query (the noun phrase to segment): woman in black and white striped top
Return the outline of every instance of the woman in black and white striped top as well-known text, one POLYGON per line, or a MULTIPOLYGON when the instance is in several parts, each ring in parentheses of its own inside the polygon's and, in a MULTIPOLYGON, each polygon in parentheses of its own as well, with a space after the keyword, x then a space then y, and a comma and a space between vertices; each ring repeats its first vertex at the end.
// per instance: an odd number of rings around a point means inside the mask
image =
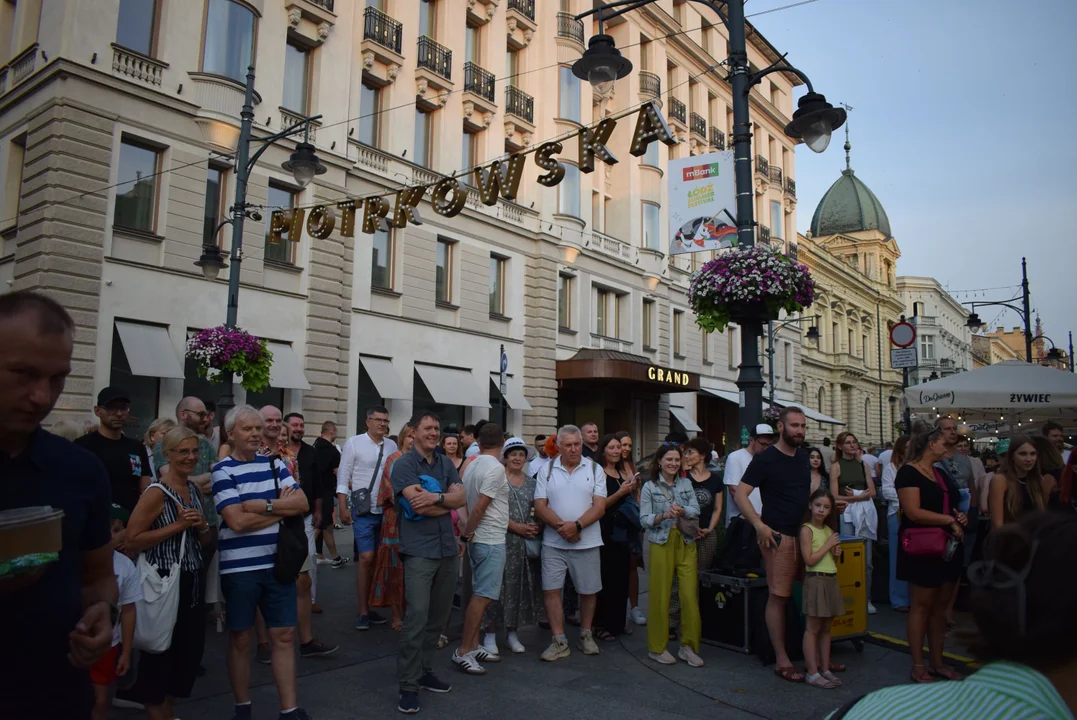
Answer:
POLYGON ((199 459, 199 439, 193 431, 185 427, 175 427, 162 438, 162 449, 169 470, 147 488, 130 516, 125 543, 129 550, 141 551, 162 577, 167 576, 175 563, 180 564, 179 605, 170 648, 161 654, 143 653, 140 658, 136 683, 122 698, 145 704, 151 718, 172 718, 172 699, 189 697, 199 668, 204 645, 205 622, 202 595, 204 581, 201 544, 211 538, 203 512, 201 495, 197 487, 188 479, 199 459))

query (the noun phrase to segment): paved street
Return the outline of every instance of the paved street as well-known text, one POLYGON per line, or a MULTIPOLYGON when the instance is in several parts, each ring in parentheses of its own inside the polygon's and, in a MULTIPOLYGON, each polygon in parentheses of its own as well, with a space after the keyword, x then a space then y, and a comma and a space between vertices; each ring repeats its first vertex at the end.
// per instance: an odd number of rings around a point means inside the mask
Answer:
MULTIPOLYGON (((519 633, 529 652, 519 656, 508 654, 500 664, 489 664, 486 677, 468 677, 450 667, 449 657, 454 644, 439 652, 434 668, 455 686, 449 695, 422 694, 422 717, 481 719, 508 717, 563 720, 567 718, 623 719, 627 717, 670 718, 766 718, 776 720, 822 718, 844 700, 905 679, 909 661, 903 652, 868 643, 859 656, 848 643, 835 644, 835 657, 849 666, 843 689, 824 691, 781 681, 755 658, 704 645, 701 653, 708 666, 693 670, 683 663, 665 668, 647 659, 643 628, 617 642, 602 645, 602 655, 588 658, 575 650, 570 658, 548 665, 537 657, 549 640, 548 633, 536 628, 519 633)), ((320 566, 319 600, 326 613, 315 617, 315 634, 322 640, 341 644, 340 650, 329 658, 298 660, 300 704, 318 720, 391 717, 396 715, 397 686, 395 678, 397 635, 385 624, 362 634, 354 630, 354 569, 351 564, 340 570, 320 566)), ((206 676, 198 680, 193 698, 177 707, 181 720, 218 720, 230 718, 232 702, 224 662, 226 635, 216 633, 212 625, 207 628, 206 676)), ((255 720, 276 719, 277 702, 269 666, 254 664, 252 682, 255 720)), ((902 637, 904 617, 883 608, 872 620, 872 630, 895 637, 902 637)), ((453 638, 459 638, 460 612, 453 611, 453 638)), ((135 717, 134 712, 114 711, 115 717, 135 717)), ((347 535, 340 532, 339 547, 344 548, 347 535)), ((570 640, 574 646, 576 629, 570 628, 570 640)))

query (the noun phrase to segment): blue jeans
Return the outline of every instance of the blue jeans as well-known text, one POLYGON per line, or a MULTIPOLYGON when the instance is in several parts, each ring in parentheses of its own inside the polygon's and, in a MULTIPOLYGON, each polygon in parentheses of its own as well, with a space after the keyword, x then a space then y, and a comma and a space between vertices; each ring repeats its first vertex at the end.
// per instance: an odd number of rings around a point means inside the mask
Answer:
POLYGON ((896 566, 898 547, 899 516, 895 513, 887 516, 889 547, 889 595, 892 608, 901 607, 909 607, 909 591, 907 582, 896 578, 896 566))

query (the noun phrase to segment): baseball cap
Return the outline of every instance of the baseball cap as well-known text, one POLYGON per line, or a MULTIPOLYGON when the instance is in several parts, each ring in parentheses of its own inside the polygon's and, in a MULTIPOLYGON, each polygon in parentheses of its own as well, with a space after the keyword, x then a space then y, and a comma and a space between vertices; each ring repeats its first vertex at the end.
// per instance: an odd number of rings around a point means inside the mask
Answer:
POLYGON ((114 400, 122 400, 130 402, 130 394, 124 389, 118 386, 107 386, 98 393, 96 406, 103 407, 114 400))
POLYGON ((765 436, 771 436, 776 435, 776 431, 768 424, 764 423, 756 424, 754 431, 751 435, 752 437, 765 436))

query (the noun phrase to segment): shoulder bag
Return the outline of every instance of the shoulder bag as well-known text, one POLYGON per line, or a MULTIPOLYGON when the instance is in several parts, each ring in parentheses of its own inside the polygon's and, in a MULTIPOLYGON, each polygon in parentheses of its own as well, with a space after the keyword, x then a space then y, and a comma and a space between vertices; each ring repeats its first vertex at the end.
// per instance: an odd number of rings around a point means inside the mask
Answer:
MULTIPOLYGON (((902 529, 900 539, 902 552, 911 557, 928 558, 943 558, 947 553, 947 545, 953 536, 941 527, 915 527, 902 529)), ((943 493, 943 514, 949 515, 949 490, 945 482, 940 482, 939 486, 943 493)))
MULTIPOLYGON (((138 567, 142 589, 142 599, 136 601, 136 623, 133 644, 136 649, 155 654, 166 652, 170 647, 178 610, 180 573, 187 543, 186 528, 178 535, 180 543, 179 559, 169 567, 167 576, 162 577, 159 571, 162 567, 150 563, 145 552, 139 554, 138 567)), ((148 487, 157 487, 176 504, 178 519, 183 507, 180 499, 161 483, 155 482, 148 487)))
POLYGON ((642 528, 640 520, 640 506, 633 494, 628 494, 621 501, 614 512, 612 519, 612 526, 610 534, 610 540, 615 543, 622 544, 632 544, 638 540, 639 533, 642 528))
MULTIPOLYGON (((686 541, 691 540, 695 540, 700 531, 700 522, 698 518, 689 518, 683 515, 675 517, 675 525, 678 530, 686 541)), ((663 480, 659 477, 655 482, 671 504, 676 504, 675 498, 670 490, 666 486, 663 480)))
MULTIPOLYGON (((295 582, 309 554, 309 547, 302 515, 283 516, 278 527, 277 550, 273 571, 274 577, 279 583, 290 584, 295 582)), ((275 455, 269 458, 271 469, 275 484, 277 499, 282 496, 276 463, 280 458, 275 455)))
POLYGON ((374 484, 378 476, 378 472, 381 465, 385 444, 384 438, 379 447, 378 457, 369 483, 366 488, 360 488, 352 491, 351 495, 352 511, 356 516, 363 516, 371 514, 371 509, 370 496, 374 484))
MULTIPOLYGON (((528 559, 537 559, 541 557, 542 541, 542 529, 540 525, 539 535, 535 538, 524 538, 525 554, 528 559)), ((535 522, 535 517, 533 503, 530 509, 525 506, 515 493, 510 490, 520 516, 527 518, 526 522, 530 523, 535 522)))

